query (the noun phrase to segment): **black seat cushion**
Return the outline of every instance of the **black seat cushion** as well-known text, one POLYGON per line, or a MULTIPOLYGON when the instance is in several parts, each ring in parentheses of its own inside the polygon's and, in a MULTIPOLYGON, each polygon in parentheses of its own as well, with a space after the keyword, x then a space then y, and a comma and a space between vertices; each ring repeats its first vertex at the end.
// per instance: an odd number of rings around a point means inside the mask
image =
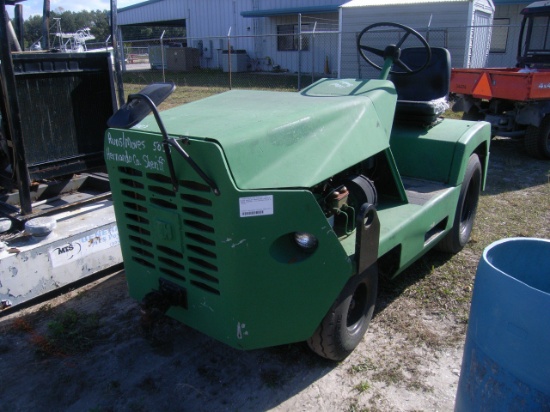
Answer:
MULTIPOLYGON (((428 125, 434 122, 448 107, 446 100, 449 92, 451 71, 450 55, 448 50, 444 48, 431 48, 432 55, 428 66, 421 71, 411 75, 392 74, 390 79, 395 85, 398 97, 395 120, 418 123, 428 125)), ((425 62, 426 48, 410 48, 402 50, 401 60, 414 70, 425 62)))

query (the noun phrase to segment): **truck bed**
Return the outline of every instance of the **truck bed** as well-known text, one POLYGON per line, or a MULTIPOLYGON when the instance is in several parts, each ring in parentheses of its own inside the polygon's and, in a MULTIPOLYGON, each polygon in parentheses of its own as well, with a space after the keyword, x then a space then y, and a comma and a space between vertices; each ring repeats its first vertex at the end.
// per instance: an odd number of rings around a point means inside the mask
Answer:
POLYGON ((550 99, 550 70, 525 71, 525 69, 511 68, 491 68, 487 69, 452 69, 451 78, 450 91, 457 94, 470 95, 476 98, 487 99, 497 98, 518 101, 541 100, 550 99))

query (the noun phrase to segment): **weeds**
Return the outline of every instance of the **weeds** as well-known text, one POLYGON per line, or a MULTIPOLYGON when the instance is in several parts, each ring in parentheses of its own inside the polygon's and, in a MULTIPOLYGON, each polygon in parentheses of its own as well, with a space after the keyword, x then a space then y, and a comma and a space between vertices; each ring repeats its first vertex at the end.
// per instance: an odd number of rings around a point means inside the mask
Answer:
MULTIPOLYGON (((380 325, 388 336, 387 345, 376 349, 367 361, 363 360, 350 366, 348 372, 354 375, 359 374, 375 384, 379 382, 388 386, 398 386, 417 392, 432 392, 433 388, 426 383, 424 365, 429 361, 417 353, 431 353, 463 342, 468 320, 476 270, 483 251, 491 243, 503 238, 515 236, 524 237, 550 238, 550 185, 547 162, 529 158, 524 154, 519 142, 497 138, 492 143, 491 154, 486 191, 481 195, 471 240, 459 254, 453 256, 434 251, 428 253, 398 277, 390 282, 381 281, 377 312, 372 323, 380 325)), ((371 400, 380 394, 380 390, 375 387, 369 393, 371 400)), ((356 404, 349 410, 358 410, 356 404)))
POLYGON ((361 373, 374 370, 376 368, 374 364, 371 359, 367 358, 362 362, 351 366, 348 371, 352 375, 361 373))
POLYGON ((363 412, 367 410, 362 408, 358 405, 358 404, 356 400, 353 400, 350 404, 347 410, 347 412, 363 412))
POLYGON ((90 314, 78 312, 74 310, 70 309, 55 317, 57 318, 48 323, 48 338, 52 345, 59 348, 63 352, 69 354, 77 353, 87 351, 93 344, 96 338, 99 327, 99 319, 98 315, 94 313, 90 314))
MULTIPOLYGON (((486 191, 481 198, 471 240, 461 253, 454 256, 432 251, 390 283, 381 280, 377 311, 365 340, 350 358, 338 366, 303 353, 302 346, 288 345, 262 351, 263 359, 250 369, 256 371, 258 364, 262 365, 259 374, 260 384, 270 389, 278 397, 287 392, 301 372, 306 371, 316 379, 327 370, 348 374, 340 385, 347 397, 339 408, 351 411, 378 411, 397 410, 389 394, 409 391, 426 398, 434 389, 427 384, 437 371, 431 369, 442 349, 451 348, 454 357, 464 339, 477 264, 485 247, 497 240, 509 236, 550 237, 550 185, 547 162, 528 159, 514 141, 496 139, 493 144, 486 191)), ((90 348, 97 341, 98 315, 69 311, 57 314, 59 310, 46 305, 36 316, 16 319, 11 323, 11 332, 31 335, 29 340, 37 352, 50 356, 63 356, 90 348)), ((158 352, 157 346, 173 348, 176 355, 170 357, 171 366, 180 369, 180 378, 188 374, 211 389, 211 393, 240 389, 221 373, 227 356, 219 355, 212 367, 194 363, 196 374, 189 370, 189 360, 177 345, 173 333, 177 327, 175 323, 168 323, 157 330, 153 343, 152 353, 158 352)), ((142 398, 133 398, 125 403, 126 410, 148 410, 147 400, 166 388, 152 371, 136 385, 144 393, 142 398)), ((190 79, 183 79, 178 84, 186 84, 185 88, 178 88, 171 98, 176 104, 201 98, 225 90, 221 87, 195 87, 190 79)), ((114 375, 102 380, 103 395, 122 398, 128 393, 124 376, 114 375)), ((127 89, 134 93, 153 79, 135 77, 133 85, 127 84, 127 89)), ((189 384, 180 384, 181 392, 190 392, 205 397, 204 393, 189 384)), ((116 319, 120 322, 135 322, 134 312, 129 311, 116 319)), ((0 350, 16 351, 7 341, 0 350)), ((171 381, 178 377, 169 369, 171 381)), ((206 354, 208 350, 200 349, 197 353, 206 354)), ((69 381, 71 376, 67 375, 62 382, 69 381)), ((135 332, 128 329, 128 336, 135 332)))
POLYGON ((398 385, 406 380, 403 370, 400 364, 396 364, 388 362, 383 367, 373 374, 373 380, 386 383, 387 384, 398 385))
POLYGON ((25 333, 30 334, 30 342, 34 346, 37 353, 42 356, 56 356, 61 357, 89 350, 95 341, 99 327, 99 318, 97 314, 87 314, 70 309, 60 314, 54 315, 54 319, 47 323, 47 333, 41 333, 35 325, 28 320, 21 318, 16 318, 12 324, 12 330, 25 333))
POLYGON ((362 393, 366 391, 371 387, 369 383, 365 381, 363 381, 358 384, 354 386, 354 388, 357 392, 362 393))

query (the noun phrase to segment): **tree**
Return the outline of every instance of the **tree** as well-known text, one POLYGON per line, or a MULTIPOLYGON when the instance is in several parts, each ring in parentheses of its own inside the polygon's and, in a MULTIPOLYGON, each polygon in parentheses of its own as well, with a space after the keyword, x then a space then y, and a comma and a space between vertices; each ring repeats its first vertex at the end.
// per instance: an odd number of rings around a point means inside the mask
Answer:
MULTIPOLYGON (((56 24, 59 22, 62 32, 67 33, 73 33, 84 28, 90 28, 90 33, 96 37, 95 42, 103 44, 110 34, 110 11, 104 10, 81 11, 77 12, 67 11, 60 7, 58 7, 50 12, 50 45, 54 46, 54 41, 57 30, 56 24)), ((167 41, 173 38, 181 39, 185 37, 186 32, 185 27, 132 26, 121 26, 124 39, 132 41, 153 39, 158 40, 164 30, 167 30, 164 37, 167 41)), ((35 42, 41 38, 41 34, 42 16, 31 16, 31 17, 24 22, 25 36, 25 48, 27 49, 35 42)), ((59 39, 56 39, 55 46, 59 45, 59 39)))
MULTIPOLYGON (((90 32, 95 36, 98 42, 104 42, 110 34, 110 12, 106 10, 84 11, 75 12, 63 10, 60 6, 50 13, 50 44, 53 44, 53 39, 57 31, 56 24, 58 17, 61 31, 65 33, 73 33, 84 28, 90 28, 90 32)), ((41 39, 42 17, 35 15, 29 18, 24 22, 25 34, 25 47, 29 48, 31 44, 41 39)))
POLYGON ((33 15, 28 19, 24 22, 24 45, 25 49, 29 48, 33 43, 40 40, 42 35, 42 17, 37 15, 33 15))

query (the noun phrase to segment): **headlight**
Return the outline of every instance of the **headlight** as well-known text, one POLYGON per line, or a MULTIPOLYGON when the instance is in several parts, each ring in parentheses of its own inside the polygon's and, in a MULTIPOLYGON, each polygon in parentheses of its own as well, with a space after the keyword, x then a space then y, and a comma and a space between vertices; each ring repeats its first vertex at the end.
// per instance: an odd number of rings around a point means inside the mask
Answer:
POLYGON ((318 244, 317 238, 313 235, 309 233, 303 232, 295 232, 294 237, 296 244, 303 249, 310 252, 314 251, 318 244))

